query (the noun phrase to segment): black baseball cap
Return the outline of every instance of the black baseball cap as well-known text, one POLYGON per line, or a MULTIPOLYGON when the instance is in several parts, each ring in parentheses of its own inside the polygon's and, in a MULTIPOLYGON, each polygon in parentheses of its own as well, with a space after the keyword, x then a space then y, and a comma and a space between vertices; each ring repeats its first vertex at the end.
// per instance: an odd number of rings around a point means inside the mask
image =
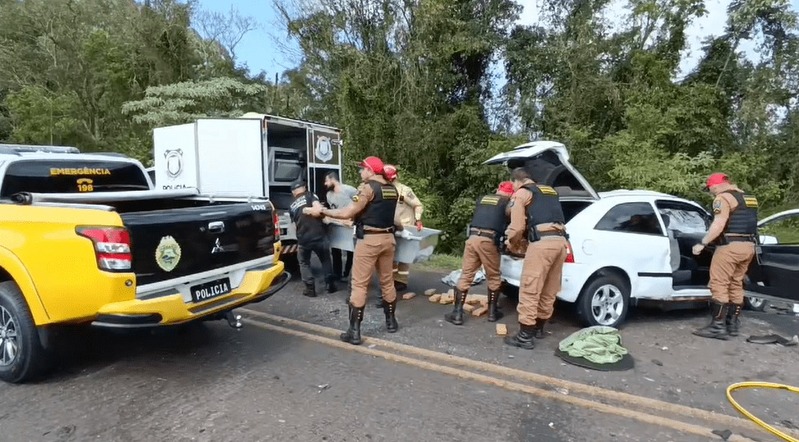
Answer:
POLYGON ((298 181, 294 181, 291 185, 291 189, 292 191, 297 189, 301 187, 305 187, 306 185, 306 183, 302 180, 296 180, 298 181))

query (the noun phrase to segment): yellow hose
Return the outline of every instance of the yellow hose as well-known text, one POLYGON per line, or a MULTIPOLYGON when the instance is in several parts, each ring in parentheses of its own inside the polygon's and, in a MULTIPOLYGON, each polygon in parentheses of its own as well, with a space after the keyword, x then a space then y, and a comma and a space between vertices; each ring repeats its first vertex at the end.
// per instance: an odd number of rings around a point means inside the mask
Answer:
POLYGON ((758 425, 777 437, 789 442, 799 442, 799 440, 776 429, 755 416, 738 404, 732 397, 732 392, 739 389, 750 388, 765 388, 785 390, 799 394, 799 388, 781 384, 765 382, 756 382, 742 382, 733 384, 728 387, 726 393, 727 398, 736 410, 758 425))

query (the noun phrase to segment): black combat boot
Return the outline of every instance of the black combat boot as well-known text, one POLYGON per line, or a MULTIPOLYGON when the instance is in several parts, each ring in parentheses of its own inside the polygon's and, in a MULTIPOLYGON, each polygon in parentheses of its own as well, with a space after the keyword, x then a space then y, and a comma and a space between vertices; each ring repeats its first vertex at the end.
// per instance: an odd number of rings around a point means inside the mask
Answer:
POLYGON ((534 326, 534 337, 537 339, 542 339, 545 337, 544 330, 544 325, 546 324, 547 320, 548 319, 536 319, 536 323, 534 326))
POLYGON ((727 305, 711 299, 711 323, 704 327, 696 330, 692 334, 703 337, 726 340, 728 337, 726 326, 727 305))
POLYGON ((339 290, 338 289, 334 282, 334 277, 329 277, 327 281, 327 292, 330 294, 334 293, 339 290))
POLYGON ((727 331, 729 335, 734 337, 739 335, 739 329, 740 321, 739 317, 742 309, 742 305, 732 303, 728 303, 728 309, 726 319, 726 325, 727 331))
POLYGON ((305 288, 303 292, 304 297, 305 296, 311 297, 315 297, 317 296, 315 290, 315 283, 316 282, 313 281, 309 282, 305 282, 305 288))
POLYGON ((390 333, 394 333, 398 331, 398 324, 395 315, 396 306, 397 302, 397 297, 393 302, 389 303, 383 300, 383 308, 385 315, 387 330, 390 333))
POLYGON ((488 296, 488 315, 487 320, 490 322, 494 322, 502 318, 505 315, 500 311, 498 309, 498 302, 500 291, 489 291, 488 296))
POLYGON ((340 334, 340 338, 342 341, 350 343, 354 345, 360 345, 362 341, 361 340, 360 326, 363 318, 364 307, 356 308, 351 305, 353 304, 348 304, 349 310, 349 327, 346 332, 340 334))
POLYGON ((445 320, 455 325, 462 325, 464 322, 463 318, 464 312, 463 306, 465 302, 466 296, 466 292, 462 292, 455 288, 454 291, 455 295, 454 306, 453 311, 444 315, 445 320))
POLYGON ((530 350, 534 348, 534 335, 535 331, 533 326, 523 325, 525 324, 520 324, 520 329, 514 336, 508 336, 503 340, 506 344, 511 346, 530 350))

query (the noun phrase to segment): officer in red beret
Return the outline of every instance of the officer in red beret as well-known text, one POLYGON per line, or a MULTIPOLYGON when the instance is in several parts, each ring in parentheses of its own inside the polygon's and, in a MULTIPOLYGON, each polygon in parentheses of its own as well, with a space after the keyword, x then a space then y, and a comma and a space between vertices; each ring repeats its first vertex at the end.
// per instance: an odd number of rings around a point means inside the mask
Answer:
POLYGON ((397 298, 393 280, 393 261, 396 245, 394 232, 402 229, 402 225, 395 217, 398 195, 397 189, 385 179, 383 161, 377 157, 371 156, 358 163, 360 175, 363 182, 358 188, 358 193, 352 197, 353 204, 337 209, 330 209, 318 207, 311 209, 322 215, 338 219, 355 219, 357 243, 354 250, 349 308, 349 329, 340 335, 341 340, 356 345, 361 344, 360 327, 367 298, 368 285, 376 268, 378 272, 388 333, 394 333, 399 329, 395 316, 397 298))
POLYGON ((693 253, 698 256, 708 244, 716 244, 710 267, 711 317, 710 324, 693 332, 697 336, 726 340, 728 336, 737 336, 739 332, 739 318, 744 302, 744 294, 743 281, 749 266, 755 254, 755 246, 757 242, 758 202, 754 196, 747 194, 731 182, 725 173, 713 173, 707 179, 705 189, 714 196, 712 207, 714 217, 711 226, 701 242, 693 247, 693 253))
POLYGON ((475 212, 469 227, 469 237, 466 242, 463 254, 462 273, 455 287, 455 302, 453 311, 445 315, 445 320, 456 325, 462 325, 464 312, 463 308, 468 291, 472 284, 477 271, 482 265, 486 274, 488 289, 488 321, 495 322, 504 315, 498 311, 497 304, 501 287, 500 266, 501 259, 500 248, 503 241, 501 237, 505 231, 508 223, 510 198, 514 191, 512 182, 506 181, 501 183, 495 193, 483 196, 477 199, 475 212))

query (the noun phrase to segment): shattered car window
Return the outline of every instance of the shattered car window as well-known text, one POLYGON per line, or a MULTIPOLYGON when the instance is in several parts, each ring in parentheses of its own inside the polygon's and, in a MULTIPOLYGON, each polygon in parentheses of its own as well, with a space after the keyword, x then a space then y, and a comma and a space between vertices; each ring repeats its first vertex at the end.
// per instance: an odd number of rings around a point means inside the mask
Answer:
POLYGON ((668 207, 662 207, 658 209, 662 217, 668 217, 668 229, 679 231, 683 233, 705 233, 709 227, 709 222, 698 210, 668 207))

